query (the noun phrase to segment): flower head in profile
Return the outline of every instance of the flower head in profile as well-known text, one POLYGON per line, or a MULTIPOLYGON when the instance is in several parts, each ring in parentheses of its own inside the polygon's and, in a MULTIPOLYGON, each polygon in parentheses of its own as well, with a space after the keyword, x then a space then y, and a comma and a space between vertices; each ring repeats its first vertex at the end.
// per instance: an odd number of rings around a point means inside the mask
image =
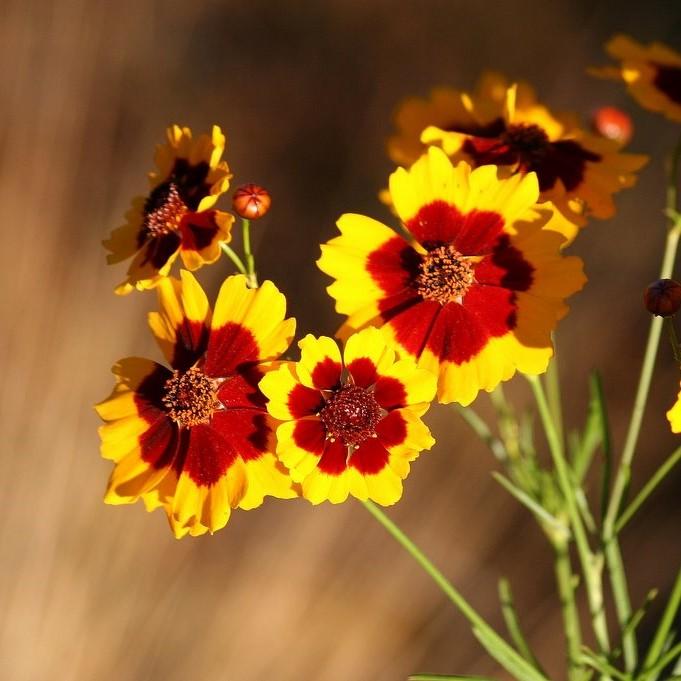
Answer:
POLYGON ((591 75, 625 82, 628 90, 641 106, 649 110, 661 113, 672 121, 681 122, 681 54, 662 44, 655 43, 645 46, 624 35, 617 35, 606 44, 607 53, 621 63, 617 66, 610 66, 590 69, 591 75))
POLYGON ((536 206, 539 190, 534 172, 498 180, 496 167, 486 166, 473 170, 463 161, 455 167, 441 149, 433 147, 408 170, 400 168, 390 178, 391 200, 406 232, 405 238, 372 218, 354 214, 345 214, 337 221, 341 234, 324 245, 318 267, 336 280, 327 290, 336 301, 336 311, 349 317, 338 333, 344 337, 368 325, 380 326, 398 352, 439 376, 438 395, 441 402, 472 403, 480 389, 491 390, 519 370, 533 375, 545 371, 552 352, 551 332, 568 310, 564 300, 584 285, 581 259, 561 255, 565 237, 550 226, 555 212, 550 204, 536 206))
POLYGON ((226 525, 232 508, 250 509, 261 505, 265 494, 286 499, 295 496, 290 478, 274 455, 273 424, 257 385, 279 355, 287 349, 294 335, 295 320, 285 318, 286 299, 270 281, 255 289, 248 289, 243 275, 229 276, 220 289, 213 313, 203 291, 190 272, 181 271, 181 282, 168 277, 158 284, 160 312, 149 315, 150 327, 171 368, 143 358, 122 359, 113 369, 117 381, 111 396, 95 408, 105 423, 100 429, 102 455, 115 463, 105 498, 106 503, 127 504, 142 499, 149 510, 163 506, 176 537, 214 532, 226 525))
POLYGON ((272 416, 283 422, 277 429, 277 453, 294 480, 301 483, 303 497, 315 504, 328 500, 339 504, 350 496, 387 505, 395 503, 402 495, 402 481, 409 474, 410 464, 422 450, 431 448, 435 441, 420 417, 427 411, 436 389, 436 377, 406 359, 395 361, 395 354, 377 329, 368 328, 348 338, 342 357, 337 344, 332 338, 307 336, 300 342, 301 358, 297 363, 285 363, 262 379, 259 387, 269 400, 268 409, 272 416))
POLYGON ((231 176, 227 163, 220 160, 225 148, 225 137, 218 126, 213 126, 211 133, 202 135, 194 139, 189 128, 173 125, 167 129, 167 143, 157 147, 155 158, 157 169, 149 174, 150 190, 147 196, 134 199, 123 226, 113 231, 104 245, 110 252, 107 259, 111 265, 133 257, 125 280, 115 291, 119 294, 126 294, 136 289, 141 290, 152 288, 168 275, 175 259, 180 256, 185 267, 193 271, 207 263, 215 262, 221 254, 220 244, 230 241, 234 218, 231 214, 214 209, 219 196, 228 190, 231 176))
POLYGON ((454 161, 465 160, 474 167, 490 164, 504 167, 508 173, 537 173, 541 201, 552 201, 565 217, 581 227, 589 217, 604 219, 614 215, 613 194, 636 183, 635 173, 647 160, 645 156, 619 153, 620 144, 586 132, 579 127, 574 116, 553 114, 538 101, 532 88, 526 83, 511 85, 499 74, 486 74, 473 94, 445 89, 435 90, 429 100, 408 100, 396 116, 402 134, 389 141, 389 153, 397 163, 409 164, 415 161, 424 145, 439 145, 454 161), (419 145, 414 142, 419 127, 419 145))

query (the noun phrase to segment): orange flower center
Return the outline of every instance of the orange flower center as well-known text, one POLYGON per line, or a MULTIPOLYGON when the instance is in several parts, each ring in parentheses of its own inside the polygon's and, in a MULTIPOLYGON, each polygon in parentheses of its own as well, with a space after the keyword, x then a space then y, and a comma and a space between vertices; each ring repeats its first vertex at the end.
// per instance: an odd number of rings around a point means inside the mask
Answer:
POLYGON ((166 182, 153 189, 146 201, 144 209, 144 232, 151 237, 158 237, 177 230, 180 222, 188 209, 180 195, 177 186, 172 182, 166 182))
POLYGON ((463 297, 474 282, 474 271, 470 262, 450 245, 443 245, 430 251, 424 256, 420 265, 420 270, 415 280, 415 287, 421 297, 426 300, 432 300, 444 305, 454 300, 459 300, 463 297))
POLYGON ((166 382, 164 388, 163 404, 166 406, 169 417, 181 427, 190 427, 209 422, 214 412, 223 408, 217 397, 217 382, 204 374, 196 366, 183 373, 174 371, 172 376, 166 382))
POLYGON ((543 156, 550 146, 550 141, 545 131, 540 127, 534 124, 515 124, 509 126, 502 136, 502 140, 519 156, 522 164, 527 165, 531 165, 543 156))
POLYGON ((375 435, 375 430, 382 416, 382 411, 372 392, 358 386, 348 385, 341 388, 329 398, 319 414, 321 420, 327 431, 327 437, 333 441, 338 438, 347 446, 356 446, 368 438, 375 435))

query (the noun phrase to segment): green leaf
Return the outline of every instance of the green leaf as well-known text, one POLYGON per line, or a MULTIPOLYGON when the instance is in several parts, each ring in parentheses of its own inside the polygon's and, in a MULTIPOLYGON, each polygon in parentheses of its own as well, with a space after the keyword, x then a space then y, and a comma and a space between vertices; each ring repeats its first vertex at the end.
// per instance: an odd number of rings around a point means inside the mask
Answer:
POLYGON ((473 633, 481 644, 494 659, 517 679, 521 681, 545 681, 546 677, 529 664, 523 658, 518 656, 512 649, 507 649, 505 642, 492 632, 475 627, 473 633))
POLYGON ((594 371, 589 378, 590 396, 585 426, 572 460, 572 467, 577 483, 581 483, 591 464, 594 455, 599 446, 602 446, 606 460, 606 474, 604 478, 604 485, 609 489, 611 461, 611 440, 604 394, 600 376, 594 371))
POLYGON ((515 606, 510 584, 507 579, 503 578, 499 580, 498 589, 502 612, 508 632, 516 648, 525 659, 536 668, 541 670, 541 666, 537 659, 531 650, 521 628, 518 615, 515 606))
POLYGON ((533 513, 542 526, 546 526, 555 534, 557 539, 567 540, 570 536, 570 531, 568 527, 552 515, 526 493, 501 474, 493 471, 492 475, 508 492, 533 513))

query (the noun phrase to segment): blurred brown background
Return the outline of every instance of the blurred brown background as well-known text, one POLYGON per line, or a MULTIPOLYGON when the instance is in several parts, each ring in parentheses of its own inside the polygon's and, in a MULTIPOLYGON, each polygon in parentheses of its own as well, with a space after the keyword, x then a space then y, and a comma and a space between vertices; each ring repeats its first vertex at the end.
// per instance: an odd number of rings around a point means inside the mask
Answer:
MULTIPOLYGON (((110 365, 125 355, 158 356, 143 319, 156 297, 138 294, 122 300, 111 294, 124 269, 106 267, 100 241, 121 219, 131 196, 144 190, 153 148, 169 122, 182 122, 199 130, 217 122, 229 133, 228 159, 238 182, 256 180, 272 190, 275 209, 254 229, 259 268, 286 292, 301 333, 331 333, 338 321, 314 263, 320 242, 333 234, 336 216, 350 210, 387 218, 375 195, 391 170, 383 150, 398 100, 442 83, 470 88, 482 68, 497 68, 534 82, 548 105, 585 112, 609 102, 633 112, 637 130, 632 148, 655 156, 635 189, 619 197, 616 220, 592 224, 572 249, 585 259, 591 282, 559 330, 567 409, 573 424, 582 418, 587 372, 598 365, 604 374, 616 439, 620 445, 639 367, 647 321, 639 302, 642 287, 655 276, 662 240, 662 158, 680 129, 636 108, 619 87, 587 78, 584 67, 604 61, 601 44, 616 31, 681 47, 681 5, 672 2, 518 1, 509 2, 431 1, 226 2, 1 0, 0 5, 0 204, 3 214, 1 279, 0 672, 1 681, 232 680, 398 681, 417 671, 500 674, 481 652, 464 621, 401 549, 353 502, 339 507, 270 501, 257 512, 234 514, 226 531, 197 540, 174 541, 161 514, 147 515, 141 507, 107 508, 100 501, 110 465, 98 458, 97 419, 91 407, 111 389, 110 365)), ((439 407, 428 416, 439 444, 415 464, 402 501, 390 513, 425 549, 490 621, 502 626, 495 595, 498 576, 510 576, 530 639, 550 671, 561 670, 562 647, 550 557, 532 520, 489 478, 495 462, 450 408, 439 407)), ((681 558, 680 470, 628 528, 624 544, 636 604, 650 586, 668 588, 681 558)), ((665 346, 636 466, 636 487, 677 443, 667 432, 664 412, 677 394, 678 372, 665 346)), ((226 271, 226 260, 198 275, 213 292, 226 271)), ((528 395, 515 381, 511 390, 522 402, 528 395)))

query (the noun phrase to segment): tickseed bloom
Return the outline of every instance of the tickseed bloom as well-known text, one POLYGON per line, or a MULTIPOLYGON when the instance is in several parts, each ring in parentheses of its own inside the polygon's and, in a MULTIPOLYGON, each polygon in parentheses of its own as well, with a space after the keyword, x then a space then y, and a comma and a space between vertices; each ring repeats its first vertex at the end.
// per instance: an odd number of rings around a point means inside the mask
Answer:
POLYGON ((568 309, 563 300, 581 288, 585 281, 580 258, 561 256, 560 249, 566 237, 549 227, 553 211, 550 204, 535 206, 539 192, 536 174, 530 173, 498 180, 496 166, 485 166, 473 170, 463 161, 455 167, 441 149, 433 147, 408 170, 400 168, 390 176, 390 198, 407 234, 405 238, 379 222, 359 214, 344 214, 337 223, 342 235, 323 245, 318 267, 336 280, 327 290, 336 301, 336 311, 349 317, 338 333, 342 338, 368 325, 379 326, 401 354, 416 359, 420 366, 439 375, 438 400, 470 404, 480 389, 492 390, 499 382, 511 378, 516 369, 532 375, 544 372, 552 353, 551 332, 568 309))
POLYGON ((499 74, 487 74, 473 94, 450 90, 435 90, 429 100, 408 100, 396 116, 401 133, 389 142, 389 151, 394 161, 407 165, 415 161, 423 145, 438 145, 455 161, 465 160, 474 167, 490 164, 504 167, 506 172, 524 174, 533 172, 537 175, 542 201, 552 201, 565 217, 582 227, 588 217, 609 218, 614 214, 613 194, 636 183, 635 172, 646 163, 646 156, 618 153, 621 146, 618 142, 587 133, 578 126, 574 116, 553 114, 538 101, 532 88, 524 82, 512 86, 499 74))
POLYGON ((605 47, 608 54, 620 62, 619 66, 610 66, 590 69, 591 75, 625 82, 628 90, 641 106, 649 110, 661 113, 672 121, 681 122, 681 55, 665 45, 656 42, 645 46, 624 35, 618 35, 610 40, 605 47))
POLYGON ((402 495, 402 481, 409 473, 410 463, 422 450, 431 448, 435 441, 420 418, 428 409, 436 389, 436 376, 419 368, 410 360, 395 361, 395 355, 378 329, 368 328, 348 338, 342 357, 336 342, 330 338, 307 336, 299 344, 302 359, 296 363, 285 363, 262 379, 260 389, 269 398, 268 409, 273 417, 284 422, 277 429, 277 453, 295 481, 301 483, 303 497, 316 505, 326 500, 340 504, 350 495, 364 500, 369 499, 383 505, 394 504, 402 495))
POLYGON ((666 415, 671 427, 672 432, 677 434, 681 432, 681 392, 679 392, 677 399, 675 403, 666 415))
POLYGON ((289 476, 274 455, 273 424, 257 385, 275 359, 288 348, 295 331, 295 320, 285 318, 286 299, 269 280, 258 289, 248 289, 244 275, 230 276, 222 285, 212 314, 203 290, 191 274, 181 270, 181 282, 168 277, 158 284, 160 312, 149 314, 150 327, 171 368, 143 358, 125 358, 112 368, 117 382, 110 397, 95 407, 105 423, 100 429, 102 455, 115 463, 104 501, 111 504, 127 504, 142 499, 148 510, 163 507, 176 537, 217 531, 227 523, 232 508, 252 509, 262 504, 265 494, 286 499, 295 496, 289 476))
POLYGON ((218 126, 213 126, 210 135, 204 134, 193 140, 190 128, 173 125, 167 129, 167 144, 157 146, 155 157, 157 169, 149 174, 150 192, 146 197, 136 197, 126 216, 126 224, 113 231, 104 245, 110 252, 107 258, 110 264, 117 263, 134 256, 125 281, 116 289, 116 293, 123 294, 155 287, 169 273, 173 263, 179 254, 185 267, 193 271, 205 264, 215 262, 221 254, 220 244, 230 241, 234 218, 231 214, 213 209, 220 195, 227 191, 231 174, 226 162, 220 160, 225 148, 225 137, 218 126))

